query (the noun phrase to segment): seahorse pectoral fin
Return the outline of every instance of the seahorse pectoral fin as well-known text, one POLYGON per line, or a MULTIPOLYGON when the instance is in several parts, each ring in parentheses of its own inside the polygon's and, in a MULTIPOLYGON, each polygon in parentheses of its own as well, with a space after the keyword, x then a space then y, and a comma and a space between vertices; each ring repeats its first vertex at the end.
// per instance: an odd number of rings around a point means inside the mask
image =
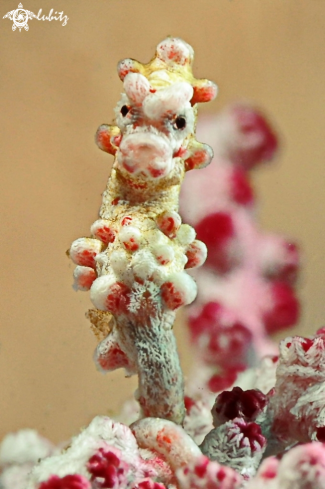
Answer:
POLYGON ((185 167, 185 172, 193 169, 199 169, 203 168, 208 165, 211 161, 213 157, 213 152, 212 148, 208 145, 197 141, 193 138, 190 142, 187 151, 187 155, 185 155, 184 163, 185 167))
POLYGON ((120 135, 120 130, 117 126, 102 124, 98 129, 95 136, 95 141, 97 145, 101 150, 113 155, 116 153, 118 145, 118 139, 120 135))

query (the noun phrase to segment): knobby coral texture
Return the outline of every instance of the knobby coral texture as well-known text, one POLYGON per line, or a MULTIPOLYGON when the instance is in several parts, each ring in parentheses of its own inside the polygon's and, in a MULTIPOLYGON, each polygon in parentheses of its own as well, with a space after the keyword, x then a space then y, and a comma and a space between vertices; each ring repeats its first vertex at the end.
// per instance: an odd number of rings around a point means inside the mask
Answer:
POLYGON ((263 355, 277 355, 277 347, 268 335, 295 325, 299 316, 299 302, 296 296, 295 289, 299 266, 299 251, 295 242, 283 236, 261 230, 257 222, 256 199, 250 179, 251 171, 272 159, 277 152, 278 138, 271 124, 260 111, 245 103, 235 103, 217 116, 209 116, 200 120, 197 134, 204 134, 206 140, 214 149, 214 158, 212 164, 202 172, 195 172, 187 175, 181 192, 181 214, 195 228, 198 238, 207 244, 208 256, 204 265, 192 273, 198 284, 198 296, 194 305, 187 308, 190 333, 198 360, 191 383, 188 387, 190 395, 198 395, 204 386, 206 398, 209 392, 216 393, 232 386, 234 382, 241 382, 241 372, 249 367, 255 366, 263 355))
MULTIPOLYGON (((40 437, 27 431, 7 436, 0 447, 0 488, 5 489, 98 489, 266 489, 325 489, 325 426, 324 403, 325 337, 323 327, 311 338, 293 337, 287 338, 280 343, 280 352, 276 367, 276 378, 274 386, 266 395, 257 389, 243 390, 237 387, 218 395, 212 410, 213 427, 206 435, 199 446, 185 428, 169 420, 149 417, 140 419, 129 426, 103 416, 96 417, 61 453, 40 437), (44 459, 35 466, 37 457, 44 459)), ((187 421, 189 427, 190 419, 189 415, 187 421)))

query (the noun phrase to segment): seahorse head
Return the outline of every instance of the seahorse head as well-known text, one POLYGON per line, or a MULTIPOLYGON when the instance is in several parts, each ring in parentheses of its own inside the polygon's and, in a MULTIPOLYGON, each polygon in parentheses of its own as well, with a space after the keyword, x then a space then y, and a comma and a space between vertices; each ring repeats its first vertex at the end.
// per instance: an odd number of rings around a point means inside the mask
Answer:
POLYGON ((116 156, 116 166, 121 172, 131 176, 156 180, 169 175, 173 170, 177 159, 181 158, 186 170, 206 166, 211 160, 213 154, 210 146, 196 142, 195 134, 197 103, 211 100, 216 96, 217 88, 215 84, 207 80, 196 80, 192 74, 193 48, 179 38, 168 38, 158 45, 155 56, 146 66, 132 59, 125 59, 118 64, 118 74, 123 82, 124 92, 115 110, 116 118, 116 126, 101 125, 97 132, 96 139, 100 148, 116 156))

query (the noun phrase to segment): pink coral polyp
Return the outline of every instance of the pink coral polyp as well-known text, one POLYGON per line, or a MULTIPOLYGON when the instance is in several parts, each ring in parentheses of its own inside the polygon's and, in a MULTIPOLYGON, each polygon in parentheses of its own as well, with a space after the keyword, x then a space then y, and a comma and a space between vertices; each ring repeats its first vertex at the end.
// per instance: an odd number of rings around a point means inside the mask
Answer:
POLYGON ((211 332, 207 349, 208 356, 207 360, 213 363, 221 363, 224 368, 231 367, 237 367, 240 369, 246 365, 248 352, 251 341, 252 335, 248 328, 238 322, 229 326, 215 326, 211 332))
POLYGON ((237 164, 247 169, 251 168, 262 161, 268 161, 273 157, 278 147, 278 140, 273 130, 263 115, 259 112, 249 107, 237 104, 233 106, 231 115, 237 123, 238 139, 242 141, 242 147, 237 141, 237 148, 233 148, 233 157, 237 164))

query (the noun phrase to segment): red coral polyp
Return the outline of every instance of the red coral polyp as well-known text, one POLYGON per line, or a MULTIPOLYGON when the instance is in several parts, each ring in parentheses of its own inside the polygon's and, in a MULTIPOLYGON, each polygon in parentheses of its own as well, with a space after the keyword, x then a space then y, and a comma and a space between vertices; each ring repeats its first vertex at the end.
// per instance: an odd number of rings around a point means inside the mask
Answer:
POLYGON ((119 238, 124 247, 127 251, 133 252, 139 249, 141 238, 141 234, 138 228, 134 227, 130 225, 123 225, 119 233, 119 238))
POLYGON ((157 47, 157 57, 167 63, 171 62, 183 66, 190 63, 194 55, 193 50, 191 46, 184 42, 180 43, 178 39, 169 37, 160 43, 157 47))
POLYGON ((68 475, 61 478, 55 475, 54 475, 47 481, 40 484, 39 489, 91 489, 90 482, 84 477, 75 473, 74 475, 68 475))
POLYGON ((120 459, 122 458, 111 450, 100 448, 97 453, 90 458, 87 464, 87 469, 91 476, 91 481, 96 481, 97 487, 105 489, 118 488, 125 482, 129 468, 128 464, 120 459))
POLYGON ((254 421, 257 417, 264 409, 267 403, 267 397, 260 390, 254 389, 244 391, 239 387, 235 387, 230 391, 226 391, 219 394, 212 409, 212 413, 215 427, 220 425, 229 420, 234 419, 237 417, 242 417, 246 421, 254 421))
POLYGON ((252 187, 246 174, 241 168, 235 168, 230 178, 231 188, 230 192, 233 200, 238 204, 243 205, 248 205, 252 203, 254 199, 254 195, 252 187))
POLYGON ((184 399, 185 408, 188 415, 190 413, 192 406, 193 408, 196 404, 195 400, 188 396, 185 396, 184 399))
POLYGON ((248 442, 252 452, 258 451, 260 452, 262 448, 266 446, 266 440, 262 433, 261 428, 258 424, 254 422, 250 422, 246 423, 243 419, 238 418, 234 420, 235 424, 240 430, 243 436, 240 441, 240 447, 246 447, 248 442))
POLYGON ((236 471, 229 467, 223 466, 215 461, 210 461, 208 457, 201 456, 193 463, 188 464, 186 467, 179 469, 176 473, 180 489, 199 489, 203 488, 212 489, 238 489, 241 485, 241 477, 236 471))
POLYGON ((270 334, 291 326, 296 323, 299 317, 300 309, 298 300, 295 295, 294 290, 289 285, 284 282, 279 281, 272 284, 270 288, 270 292, 272 304, 270 309, 264 314, 264 319, 266 330, 270 334))
POLYGON ((217 86, 213 83, 206 80, 205 83, 197 86, 194 86, 194 92, 193 96, 191 100, 191 104, 193 105, 199 102, 201 103, 204 102, 208 102, 212 100, 216 97, 217 93, 217 86))
POLYGON ((207 471, 207 468, 210 462, 208 458, 202 457, 194 467, 194 472, 199 478, 203 478, 207 471))
POLYGON ((209 164, 213 156, 209 147, 204 148, 204 147, 194 151, 192 155, 185 160, 185 170, 188 171, 190 170, 203 168, 209 164))
POLYGON ((137 484, 133 489, 166 489, 166 486, 163 484, 156 482, 151 479, 147 479, 137 484))
POLYGON ((235 230, 232 217, 229 213, 223 212, 216 212, 203 218, 195 227, 197 234, 197 238, 205 243, 208 249, 208 255, 205 263, 221 273, 225 273, 231 269, 235 262, 233 258, 233 242, 235 239, 235 230))
POLYGON ((91 299, 96 308, 103 311, 107 311, 113 314, 126 314, 130 300, 130 288, 122 282, 115 281, 115 277, 106 275, 103 275, 95 280, 92 285, 90 292, 91 292, 91 299))
POLYGON ((228 310, 217 302, 210 302, 205 304, 197 315, 189 318, 189 325, 192 336, 192 340, 195 341, 200 337, 204 336, 204 341, 201 342, 200 352, 205 363, 212 365, 220 365, 227 370, 231 369, 242 370, 247 364, 253 336, 251 331, 244 325, 239 322, 234 322, 229 324, 228 314, 228 310))
POLYGON ((290 284, 294 284, 297 280, 299 268, 299 248, 297 244, 291 242, 287 242, 284 244, 286 251, 286 263, 284 263, 283 267, 279 270, 277 278, 290 284))
POLYGON ((207 333, 212 330, 215 326, 215 322, 220 322, 222 314, 224 307, 220 305, 220 303, 211 301, 205 304, 197 315, 193 315, 189 317, 189 325, 192 338, 193 341, 198 337, 205 333, 207 333))
POLYGON ((322 427, 318 427, 316 430, 316 434, 317 440, 323 443, 325 443, 325 428, 324 426, 322 427))
POLYGON ((220 374, 216 374, 211 377, 208 382, 208 387, 211 392, 216 392, 214 393, 220 392, 231 387, 234 383, 236 380, 238 375, 238 371, 234 370, 229 370, 220 374))
POLYGON ((129 360, 127 356, 121 349, 118 345, 110 348, 108 352, 104 352, 103 354, 97 353, 96 362, 97 360, 98 367, 104 371, 111 371, 123 366, 125 367, 129 365, 129 360))

